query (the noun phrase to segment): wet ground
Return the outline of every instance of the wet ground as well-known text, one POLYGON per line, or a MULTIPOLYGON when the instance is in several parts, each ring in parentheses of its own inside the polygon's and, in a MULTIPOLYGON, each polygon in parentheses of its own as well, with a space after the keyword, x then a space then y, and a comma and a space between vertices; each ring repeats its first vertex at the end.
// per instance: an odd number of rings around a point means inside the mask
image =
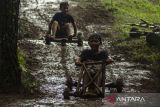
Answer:
MULTIPOLYGON (((33 75, 41 82, 40 88, 41 92, 45 93, 44 97, 38 98, 21 98, 15 96, 15 98, 12 97, 9 101, 9 103, 4 103, 4 106, 15 107, 53 107, 74 106, 78 107, 81 106, 85 107, 96 106, 94 107, 104 106, 101 99, 93 100, 95 101, 90 100, 86 100, 72 97, 71 100, 64 100, 62 94, 65 87, 66 74, 68 73, 75 79, 77 79, 79 71, 76 68, 74 64, 74 58, 79 55, 82 50, 88 48, 87 42, 85 40, 83 47, 78 47, 77 44, 67 44, 66 46, 62 46, 58 43, 51 43, 51 45, 45 45, 44 40, 34 39, 25 39, 20 41, 20 45, 24 45, 23 47, 26 52, 28 57, 36 60, 39 64, 33 62, 29 64, 33 75)), ((115 81, 119 77, 123 78, 125 86, 123 92, 127 93, 128 92, 144 92, 138 88, 142 85, 140 82, 141 79, 148 79, 147 75, 150 71, 142 69, 139 64, 128 62, 123 55, 112 52, 110 52, 113 59, 115 59, 115 63, 111 65, 107 66, 106 73, 106 78, 107 78, 106 82, 115 81)), ((94 12, 92 14, 85 14, 87 19, 83 20, 84 16, 78 16, 78 12, 83 13, 87 9, 91 9, 93 11, 93 8, 83 7, 79 7, 79 2, 70 2, 72 9, 71 11, 78 21, 78 26, 80 30, 85 32, 85 36, 87 32, 91 33, 96 32, 103 34, 103 44, 102 48, 110 50, 114 48, 111 44, 112 41, 108 32, 110 31, 112 20, 108 17, 111 15, 105 15, 100 17, 101 13, 104 13, 104 10, 94 8, 96 12, 100 12, 96 14, 94 12), (94 14, 95 18, 92 23, 91 18, 94 14), (97 24, 97 20, 100 20, 97 24)), ((24 1, 22 0, 21 14, 21 18, 25 18, 36 26, 40 27, 43 31, 47 30, 48 23, 53 14, 58 11, 58 5, 61 0, 36 0, 24 1)), ((37 38, 41 38, 44 36, 44 32, 40 32, 42 33, 37 38)), ((9 99, 8 96, 5 96, 6 99, 9 99)))

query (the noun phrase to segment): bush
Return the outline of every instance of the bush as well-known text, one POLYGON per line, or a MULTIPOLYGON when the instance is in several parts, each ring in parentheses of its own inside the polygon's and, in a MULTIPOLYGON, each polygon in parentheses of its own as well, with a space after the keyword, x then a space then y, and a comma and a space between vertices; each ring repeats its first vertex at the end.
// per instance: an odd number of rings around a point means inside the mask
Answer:
POLYGON ((20 66, 22 70, 21 75, 21 79, 22 85, 25 89, 25 91, 26 91, 33 94, 34 93, 40 91, 38 90, 39 84, 39 80, 38 82, 28 69, 26 69, 25 55, 23 51, 20 49, 18 49, 18 57, 20 66))

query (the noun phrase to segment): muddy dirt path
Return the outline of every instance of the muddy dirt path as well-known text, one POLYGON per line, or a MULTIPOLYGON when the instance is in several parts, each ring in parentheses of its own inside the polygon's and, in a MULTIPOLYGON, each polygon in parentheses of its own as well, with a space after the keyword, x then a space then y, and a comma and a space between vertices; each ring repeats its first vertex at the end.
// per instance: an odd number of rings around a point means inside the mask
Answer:
MULTIPOLYGON (((47 26, 48 22, 54 13, 58 11, 58 6, 59 0, 32 0, 28 1, 22 1, 21 18, 27 20, 31 23, 40 28, 37 38, 39 39, 34 39, 30 38, 28 39, 24 39, 19 42, 20 46, 26 52, 29 68, 34 76, 41 82, 40 91, 46 94, 40 98, 16 98, 18 97, 12 98, 6 97, 9 101, 9 103, 5 103, 4 106, 19 107, 50 107, 57 106, 55 107, 66 106, 79 106, 88 107, 93 106, 98 107, 104 104, 101 99, 94 101, 86 100, 72 97, 71 100, 64 100, 62 94, 65 87, 66 72, 69 72, 72 77, 76 79, 79 72, 76 68, 74 64, 74 60, 73 60, 75 56, 80 54, 80 52, 84 49, 89 47, 86 41, 87 35, 91 33, 96 32, 101 34, 103 38, 103 44, 102 48, 110 50, 113 50, 114 47, 111 45, 112 39, 110 38, 112 34, 111 34, 110 30, 112 26, 113 20, 112 15, 101 6, 99 2, 95 3, 84 3, 85 5, 81 3, 77 2, 70 2, 71 6, 71 12, 76 19, 79 30, 84 32, 85 37, 84 38, 84 47, 79 47, 75 44, 67 44, 67 46, 62 46, 57 43, 53 43, 50 45, 45 45, 44 40, 38 40, 44 35, 44 31, 47 30, 47 26)), ((140 87, 141 86, 140 79, 148 79, 146 75, 151 71, 141 69, 140 65, 126 61, 124 55, 118 54, 110 51, 111 55, 115 61, 115 63, 107 67, 106 76, 108 82, 114 80, 119 77, 123 78, 125 86, 123 92, 141 92, 140 87)), ((38 31, 35 31, 37 35, 38 31)))

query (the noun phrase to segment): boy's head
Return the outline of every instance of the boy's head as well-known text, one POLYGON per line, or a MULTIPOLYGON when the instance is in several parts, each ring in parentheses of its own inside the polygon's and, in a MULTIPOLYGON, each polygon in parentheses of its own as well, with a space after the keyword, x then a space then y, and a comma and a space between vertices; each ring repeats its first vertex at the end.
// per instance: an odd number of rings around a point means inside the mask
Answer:
POLYGON ((60 10, 65 13, 69 12, 68 11, 69 6, 68 2, 61 2, 60 5, 60 10))
POLYGON ((96 49, 97 50, 98 49, 101 44, 102 46, 102 41, 100 35, 96 33, 94 34, 92 34, 88 39, 88 43, 91 48, 92 49, 96 49))

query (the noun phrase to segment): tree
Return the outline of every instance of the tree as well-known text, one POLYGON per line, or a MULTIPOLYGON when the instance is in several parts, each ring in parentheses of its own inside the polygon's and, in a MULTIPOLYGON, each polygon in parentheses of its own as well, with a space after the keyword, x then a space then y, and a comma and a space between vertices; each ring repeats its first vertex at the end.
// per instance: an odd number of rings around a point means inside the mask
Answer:
POLYGON ((18 61, 17 52, 17 42, 18 28, 18 24, 19 8, 20 0, 0 0, 0 92, 8 91, 12 91, 15 89, 16 89, 21 86, 21 75, 18 61))

